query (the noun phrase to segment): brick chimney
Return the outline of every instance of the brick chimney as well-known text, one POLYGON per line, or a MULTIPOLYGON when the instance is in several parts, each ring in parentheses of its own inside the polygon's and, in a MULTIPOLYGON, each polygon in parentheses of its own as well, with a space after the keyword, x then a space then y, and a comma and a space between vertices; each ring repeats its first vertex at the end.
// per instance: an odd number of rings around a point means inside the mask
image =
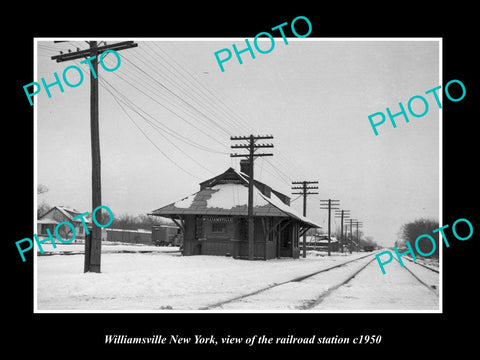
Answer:
POLYGON ((240 171, 245 174, 249 176, 250 176, 249 165, 249 160, 245 159, 241 159, 240 162, 240 171))

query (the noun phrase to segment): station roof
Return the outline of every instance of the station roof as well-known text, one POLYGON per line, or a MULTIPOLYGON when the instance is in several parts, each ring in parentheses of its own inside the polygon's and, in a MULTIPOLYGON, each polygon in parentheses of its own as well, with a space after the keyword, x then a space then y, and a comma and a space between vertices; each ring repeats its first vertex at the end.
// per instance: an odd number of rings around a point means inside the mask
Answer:
MULTIPOLYGON (((228 181, 220 181, 222 176, 214 178, 210 183, 211 186, 205 187, 199 191, 175 202, 153 211, 150 215, 164 216, 195 215, 236 216, 248 216, 248 176, 231 168, 224 173, 225 175, 228 171, 228 181), (232 174, 237 175, 232 177, 232 174)), ((284 202, 277 196, 278 192, 274 191, 270 191, 266 194, 262 193, 258 184, 265 185, 258 182, 253 188, 254 197, 253 215, 257 217, 290 217, 316 228, 321 226, 310 219, 303 216, 284 202)))

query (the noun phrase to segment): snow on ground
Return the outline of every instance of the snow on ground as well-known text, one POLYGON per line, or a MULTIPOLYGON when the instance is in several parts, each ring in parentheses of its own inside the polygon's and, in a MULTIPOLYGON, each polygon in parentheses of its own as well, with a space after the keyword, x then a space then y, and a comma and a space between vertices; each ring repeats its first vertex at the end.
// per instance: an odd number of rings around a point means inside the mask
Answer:
MULTIPOLYGON (((418 278, 429 286, 433 289, 438 293, 439 287, 439 274, 435 272, 417 264, 417 262, 404 261, 404 266, 413 272, 418 278)), ((436 267, 428 265, 432 268, 436 267)), ((394 265, 398 265, 398 263, 394 265)), ((438 270, 438 265, 437 268, 438 270)))
MULTIPOLYGON (((161 310, 165 309, 182 310, 196 309, 277 283, 291 279, 296 276, 304 275, 358 257, 365 256, 365 253, 343 254, 334 254, 329 257, 323 253, 311 251, 306 259, 277 259, 266 261, 256 261, 236 260, 229 257, 207 256, 181 256, 179 252, 171 252, 175 248, 146 246, 118 245, 122 251, 136 249, 153 250, 147 253, 107 253, 108 249, 114 247, 105 245, 102 249, 102 273, 83 273, 84 255, 67 255, 38 256, 36 260, 37 268, 36 282, 37 286, 37 310, 161 310)), ((73 249, 71 244, 68 249, 73 249)))
MULTIPOLYGON (((315 309, 330 310, 328 309, 369 310, 397 310, 401 309, 418 310, 439 310, 439 297, 416 280, 408 271, 404 269, 397 263, 388 264, 392 266, 386 267, 386 275, 382 274, 376 261, 373 261, 361 272, 349 282, 324 298, 315 309)), ((436 274, 429 270, 424 270, 436 274)))
POLYGON ((325 292, 336 285, 346 280, 373 258, 369 256, 365 258, 325 272, 320 273, 299 282, 290 282, 254 295, 229 303, 222 305, 222 309, 229 309, 233 310, 238 309, 248 310, 249 309, 272 310, 281 310, 285 309, 292 310, 301 310, 311 302, 316 300, 325 292))
MULTIPOLYGON (((126 244, 102 244, 102 273, 83 273, 83 245, 59 245, 57 249, 50 248, 52 256, 38 256, 36 260, 37 310, 131 311, 184 310, 196 310, 227 300, 330 267, 368 254, 364 253, 342 254, 334 253, 329 257, 324 252, 314 251, 307 252, 307 258, 293 259, 288 258, 265 261, 236 260, 230 257, 210 256, 182 256, 176 247, 161 247, 126 244), (59 255, 66 251, 72 255, 59 255)), ((313 310, 317 311, 330 310, 355 311, 360 310, 438 310, 439 297, 416 280, 409 272, 393 261, 387 268, 387 273, 383 275, 375 260, 346 284, 327 295, 313 310)), ((280 310, 297 310, 315 300, 331 287, 345 280, 372 257, 321 273, 299 282, 291 282, 234 302, 213 309, 214 311, 251 310, 275 311, 280 310)), ((407 265, 425 282, 431 285, 438 285, 438 274, 412 263, 407 265)))
MULTIPOLYGON (((178 252, 180 247, 158 247, 153 245, 137 244, 132 244, 117 242, 112 242, 102 241, 102 253, 131 252, 178 252)), ((43 255, 78 254, 83 254, 85 247, 84 243, 68 243, 70 244, 56 243, 55 248, 54 248, 50 241, 42 244, 43 255)), ((37 254, 42 255, 38 248, 37 249, 37 254)))

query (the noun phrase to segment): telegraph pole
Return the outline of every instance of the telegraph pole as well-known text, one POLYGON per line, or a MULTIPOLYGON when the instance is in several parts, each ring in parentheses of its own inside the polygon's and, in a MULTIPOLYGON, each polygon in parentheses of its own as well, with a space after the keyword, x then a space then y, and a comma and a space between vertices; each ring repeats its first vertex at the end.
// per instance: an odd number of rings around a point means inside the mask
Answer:
POLYGON ((345 210, 341 209, 343 210, 336 210, 335 215, 336 218, 341 218, 341 251, 343 254, 344 236, 343 230, 344 228, 344 219, 347 219, 350 215, 350 210, 345 210))
MULTIPOLYGON (((256 141, 262 139, 273 139, 273 135, 256 136, 251 135, 247 136, 232 136, 231 141, 247 141, 247 143, 236 145, 231 145, 231 149, 247 149, 249 154, 240 154, 234 153, 229 155, 232 157, 244 157, 248 159, 249 163, 249 176, 248 199, 248 260, 254 260, 254 225, 253 202, 254 172, 254 161, 255 157, 272 156, 274 155, 270 153, 255 153, 255 150, 259 148, 273 148, 273 144, 257 144, 256 141)), ((265 260, 266 258, 266 252, 265 254, 265 260)))
POLYGON ((356 229, 357 243, 357 252, 359 252, 360 244, 359 234, 359 230, 358 229, 362 227, 363 227, 363 222, 356 221, 355 220, 354 225, 356 225, 356 229))
MULTIPOLYGON (((307 203, 307 195, 320 194, 317 192, 313 192, 308 190, 318 190, 318 186, 314 185, 310 187, 310 184, 318 184, 318 181, 295 181, 291 184, 294 185, 303 185, 301 186, 292 186, 292 190, 303 190, 300 192, 292 192, 293 195, 297 194, 298 195, 303 195, 303 216, 305 217, 306 215, 307 203)), ((303 258, 306 258, 306 233, 304 233, 303 236, 303 258)))
MULTIPOLYGON (((73 52, 52 56, 51 59, 57 62, 61 62, 83 58, 89 59, 90 66, 90 116, 91 138, 92 176, 92 213, 97 207, 102 205, 101 198, 101 162, 100 149, 99 126, 99 115, 98 108, 99 104, 98 89, 98 55, 107 50, 113 50, 118 51, 139 46, 132 41, 128 41, 102 46, 98 46, 97 41, 88 41, 89 49, 73 52)), ((85 240, 85 255, 84 272, 101 272, 101 229, 92 221, 92 226, 91 241, 85 240)))
POLYGON ((348 235, 348 224, 345 224, 345 235, 348 246, 349 253, 352 254, 352 247, 351 240, 348 235))
POLYGON ((338 209, 339 204, 339 200, 328 199, 326 200, 320 200, 320 209, 328 209, 328 256, 332 255, 331 254, 330 244, 331 240, 331 210, 334 209, 338 209))
POLYGON ((345 234, 345 238, 348 245, 348 249, 350 254, 352 254, 352 246, 350 237, 348 235, 348 224, 345 224, 345 231, 344 229, 345 234))
POLYGON ((358 221, 355 219, 350 219, 350 236, 351 242, 350 249, 350 253, 352 253, 352 246, 354 242, 353 239, 353 232, 352 227, 354 223, 354 222, 358 221))

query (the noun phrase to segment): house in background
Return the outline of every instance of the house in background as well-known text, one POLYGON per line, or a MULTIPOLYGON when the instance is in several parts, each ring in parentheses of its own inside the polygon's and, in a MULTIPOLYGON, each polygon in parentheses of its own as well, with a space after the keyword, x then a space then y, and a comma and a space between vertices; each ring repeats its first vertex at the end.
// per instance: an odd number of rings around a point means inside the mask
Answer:
MULTIPOLYGON (((170 218, 178 224, 183 233, 183 255, 215 255, 232 256, 236 258, 248 258, 248 162, 241 162, 241 171, 239 172, 232 168, 227 169, 224 173, 200 183, 200 190, 192 195, 153 211, 149 215, 161 216, 170 218)), ((253 210, 254 222, 254 259, 270 259, 282 257, 299 258, 299 237, 310 228, 317 228, 321 226, 296 212, 290 205, 290 198, 259 181, 254 180, 253 194, 254 202, 253 210)))
MULTIPOLYGON (((55 239, 55 229, 58 224, 62 222, 69 222, 74 226, 76 234, 74 242, 78 239, 85 239, 85 230, 80 218, 74 220, 73 218, 83 213, 75 209, 59 205, 61 206, 55 206, 40 216, 37 222, 37 235, 42 236, 48 236, 46 229, 48 229, 55 239)), ((64 225, 59 228, 59 235, 64 239, 70 239, 72 230, 68 225, 64 225)), ((83 217, 87 227, 91 227, 91 217, 87 215, 83 217)))

